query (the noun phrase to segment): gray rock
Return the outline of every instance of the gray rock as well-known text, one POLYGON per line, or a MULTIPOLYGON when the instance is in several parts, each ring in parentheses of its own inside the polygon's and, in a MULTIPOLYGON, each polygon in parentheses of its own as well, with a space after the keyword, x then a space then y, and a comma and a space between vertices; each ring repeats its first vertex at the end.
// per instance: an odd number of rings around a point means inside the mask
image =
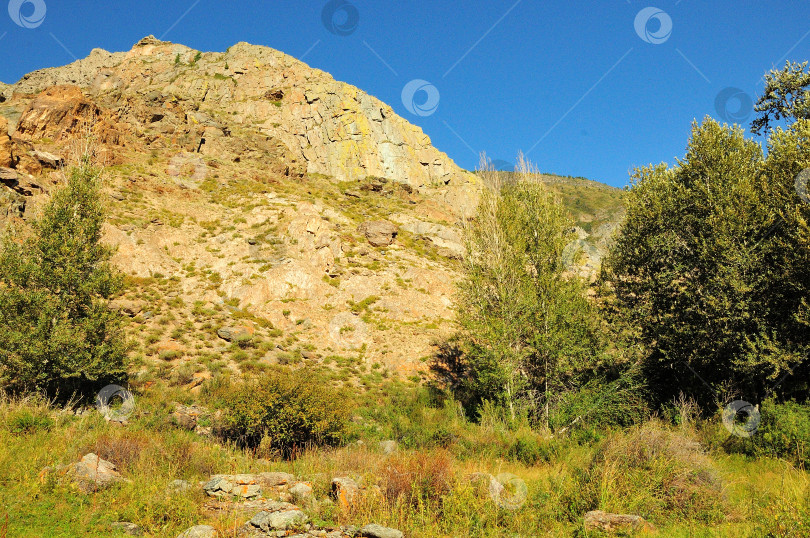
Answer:
POLYGON ((290 495, 292 495, 293 499, 297 502, 311 502, 313 499, 313 489, 311 485, 304 482, 300 482, 292 486, 288 491, 290 495))
POLYGON ((598 530, 606 532, 613 532, 617 531, 624 532, 641 530, 645 528, 652 528, 651 524, 645 521, 642 517, 637 515, 618 514, 608 513, 600 510, 596 510, 585 513, 584 520, 584 526, 586 530, 598 530))
POLYGON ((44 166, 56 169, 60 167, 64 162, 62 158, 47 152, 34 150, 28 153, 44 166))
POLYGON ((238 475, 214 475, 208 482, 204 484, 203 489, 207 495, 214 497, 240 497, 246 499, 252 499, 260 496, 262 492, 261 486, 258 484, 259 479, 256 475, 244 474, 238 475))
POLYGON ((0 181, 5 182, 12 182, 18 180, 18 175, 16 171, 12 169, 4 167, 0 167, 0 181))
POLYGON ((260 482, 267 487, 272 487, 284 485, 295 481, 295 476, 291 474, 282 472, 263 472, 258 475, 260 482))
POLYGON ((260 529, 265 532, 276 530, 285 530, 295 526, 304 524, 308 518, 301 510, 296 509, 281 511, 263 511, 255 515, 250 521, 250 525, 260 529))
POLYGON ((229 342, 244 340, 252 338, 253 332, 250 328, 242 326, 236 327, 225 327, 218 329, 217 334, 219 337, 229 342))
POLYGON ((340 508, 344 510, 351 508, 360 493, 360 486, 353 479, 346 477, 337 477, 332 479, 332 494, 340 508))
POLYGON ((359 529, 359 535, 368 538, 405 538, 401 531, 376 524, 369 524, 359 529))
POLYGON ((394 242, 399 229, 396 225, 388 221, 382 220, 376 221, 368 221, 361 224, 358 228, 358 232, 364 235, 371 245, 377 247, 382 247, 390 245, 394 242))
POLYGON ((197 525, 187 529, 178 535, 177 538, 215 538, 217 533, 215 529, 208 525, 197 525))
POLYGON ((108 487, 116 483, 124 481, 124 479, 116 469, 115 465, 108 461, 102 459, 93 453, 89 453, 82 458, 80 462, 73 464, 72 473, 75 480, 83 492, 88 493, 100 490, 108 487))
POLYGON ((137 525, 133 523, 129 522, 112 522, 111 527, 115 530, 129 535, 136 536, 141 536, 143 533, 142 529, 137 525))

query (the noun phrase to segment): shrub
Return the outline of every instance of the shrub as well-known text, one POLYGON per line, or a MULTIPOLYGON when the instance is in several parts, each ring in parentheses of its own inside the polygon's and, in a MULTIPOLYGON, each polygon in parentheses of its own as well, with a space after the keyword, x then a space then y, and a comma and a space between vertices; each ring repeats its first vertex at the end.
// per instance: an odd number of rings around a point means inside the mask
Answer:
POLYGON ((434 452, 418 452, 411 454, 392 457, 381 473, 386 499, 393 504, 402 502, 415 506, 425 503, 437 503, 450 492, 453 481, 452 460, 446 451, 441 450, 434 452))
POLYGON ((305 376, 274 372, 233 384, 224 385, 214 393, 215 405, 225 411, 223 422, 218 429, 221 436, 244 447, 270 453, 288 458, 311 446, 340 444, 345 438, 351 406, 346 395, 311 380, 305 376))
POLYGON ((721 483, 701 445, 697 441, 667 430, 659 422, 651 421, 626 433, 617 433, 610 436, 594 456, 587 472, 582 474, 579 481, 579 491, 572 490, 572 498, 578 506, 588 505, 588 509, 599 508, 609 512, 638 514, 653 521, 699 520, 707 523, 717 521, 723 516, 724 506, 721 483), (583 499, 582 492, 587 492, 583 499))
POLYGON ((810 407, 805 404, 801 404, 791 401, 780 404, 772 401, 764 403, 761 409, 761 420, 758 432, 753 438, 757 452, 761 454, 788 459, 797 464, 806 467, 810 462, 810 407))
POLYGON ((11 413, 6 420, 8 430, 13 434, 20 435, 36 433, 38 431, 48 431, 53 425, 53 420, 45 413, 39 412, 39 409, 20 408, 11 413))

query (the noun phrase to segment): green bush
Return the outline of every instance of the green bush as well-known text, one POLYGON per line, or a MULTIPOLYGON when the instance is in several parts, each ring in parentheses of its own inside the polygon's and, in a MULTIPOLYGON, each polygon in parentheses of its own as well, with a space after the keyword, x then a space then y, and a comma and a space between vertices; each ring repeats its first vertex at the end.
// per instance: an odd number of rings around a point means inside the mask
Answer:
POLYGON ((810 461, 810 406, 792 401, 780 403, 769 401, 762 404, 760 425, 757 434, 753 437, 757 453, 787 459, 807 468, 810 461))
POLYGON ((275 372, 219 387, 214 395, 215 405, 224 411, 224 418, 218 429, 219 435, 244 447, 288 458, 309 447, 325 445, 330 446, 340 444, 346 436, 349 417, 352 406, 345 394, 312 381, 305 376, 275 372))
POLYGON ((46 414, 37 409, 20 408, 10 414, 7 418, 7 428, 13 434, 17 435, 30 434, 39 431, 48 431, 53 425, 53 420, 46 414))

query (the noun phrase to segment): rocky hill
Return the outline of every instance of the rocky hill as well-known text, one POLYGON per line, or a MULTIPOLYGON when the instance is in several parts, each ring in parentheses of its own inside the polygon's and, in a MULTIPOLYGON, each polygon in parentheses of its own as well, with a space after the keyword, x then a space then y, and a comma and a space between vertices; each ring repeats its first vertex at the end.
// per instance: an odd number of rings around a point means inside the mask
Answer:
MULTIPOLYGON (((458 222, 471 214, 477 203, 478 179, 432 146, 429 138, 378 99, 276 50, 239 42, 224 53, 202 52, 147 36, 127 52, 111 53, 96 48, 88 57, 66 66, 35 71, 12 85, 0 85, 0 195, 6 222, 29 219, 62 177, 62 166, 91 147, 98 162, 106 167, 110 211, 105 240, 119 246, 114 261, 128 276, 128 292, 114 304, 132 318, 133 353, 143 375, 170 376, 176 384, 193 387, 220 370, 261 370, 275 364, 304 364, 338 381, 368 382, 394 374, 414 376, 431 353, 431 342, 452 330, 454 288, 463 249, 458 222)), ((584 277, 593 273, 620 209, 620 191, 599 184, 548 178, 575 214, 586 256, 579 268, 584 277)))

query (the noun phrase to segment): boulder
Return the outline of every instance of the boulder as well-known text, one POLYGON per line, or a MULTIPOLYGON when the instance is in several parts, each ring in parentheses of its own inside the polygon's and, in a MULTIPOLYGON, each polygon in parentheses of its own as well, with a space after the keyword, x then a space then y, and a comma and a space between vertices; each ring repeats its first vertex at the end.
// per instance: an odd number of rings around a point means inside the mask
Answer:
POLYGON ((215 538, 217 534, 216 529, 208 525, 197 525, 187 529, 178 535, 177 538, 215 538))
POLYGON ((268 487, 273 487, 282 486, 295 481, 295 476, 291 474, 282 472, 263 472, 258 475, 258 479, 263 486, 268 487))
POLYGON ((114 484, 125 481, 125 480, 116 469, 115 465, 107 460, 103 460, 93 453, 89 453, 84 456, 79 463, 74 463, 69 471, 70 475, 84 493, 89 493, 104 489, 114 484))
POLYGON ((395 529, 382 526, 378 524, 369 524, 359 529, 359 536, 370 538, 404 538, 404 534, 400 531, 395 529))
POLYGON ((31 150, 30 155, 35 159, 42 165, 49 168, 56 169, 60 168, 64 162, 63 158, 56 155, 43 151, 36 150, 31 150))
POLYGON ((120 312, 130 317, 134 317, 142 311, 143 307, 142 303, 135 301, 123 299, 117 299, 110 301, 109 308, 120 312))
POLYGON ((229 342, 234 342, 245 341, 251 339, 256 330, 252 327, 248 326, 235 326, 231 327, 223 327, 217 330, 217 335, 221 338, 229 342))
POLYGON ((358 497, 360 493, 360 486, 353 479, 346 477, 337 477, 332 479, 332 495, 340 508, 345 510, 351 508, 358 497))
POLYGON ((364 235, 371 245, 377 247, 382 247, 391 245, 395 239, 399 229, 395 224, 385 220, 379 220, 375 221, 367 221, 361 224, 358 228, 358 232, 364 235))
POLYGON ((248 523, 249 526, 260 529, 265 532, 283 530, 302 525, 308 520, 307 516, 296 506, 288 503, 277 503, 277 505, 269 510, 264 510, 255 515, 248 523))
POLYGON ((292 497, 295 502, 300 503, 309 503, 314 499, 312 486, 310 484, 303 482, 298 482, 287 491, 292 497))
POLYGON ((193 431, 197 428, 199 419, 202 417, 206 417, 210 414, 206 408, 196 405, 192 405, 188 406, 180 404, 176 404, 175 409, 172 414, 172 419, 176 425, 186 430, 193 431))
POLYGON ((606 532, 623 532, 636 531, 652 527, 641 516, 636 515, 618 514, 608 513, 600 510, 596 510, 585 513, 584 520, 584 526, 586 531, 595 530, 606 532))
POLYGON ((257 475, 247 474, 239 474, 235 475, 214 475, 208 482, 204 484, 203 489, 207 495, 214 497, 237 497, 245 499, 250 499, 260 497, 262 490, 257 475))

